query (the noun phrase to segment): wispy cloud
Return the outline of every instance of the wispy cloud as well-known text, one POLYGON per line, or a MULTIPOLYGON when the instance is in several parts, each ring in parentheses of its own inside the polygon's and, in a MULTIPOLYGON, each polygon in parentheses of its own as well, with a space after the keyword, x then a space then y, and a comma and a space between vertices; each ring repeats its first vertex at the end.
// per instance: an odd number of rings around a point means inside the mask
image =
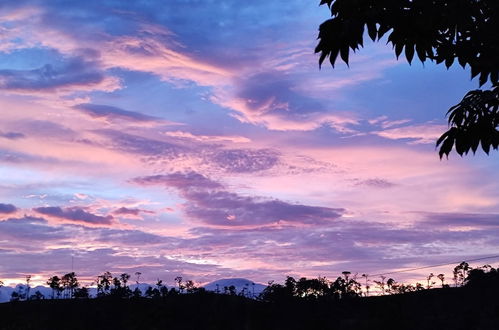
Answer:
POLYGON ((176 138, 192 140, 202 142, 225 142, 244 143, 248 143, 252 141, 250 139, 242 136, 222 135, 219 136, 215 135, 201 135, 193 134, 189 132, 181 131, 168 131, 164 133, 167 136, 176 138))
MULTIPOLYGON (((388 139, 398 140, 399 139, 407 139, 412 144, 434 144, 438 138, 447 130, 447 126, 438 124, 423 124, 419 125, 413 125, 394 128, 390 128, 372 133, 388 139)), ((405 123, 403 121, 397 123, 405 123)), ((394 123, 391 123, 389 127, 394 123)))
POLYGON ((130 111, 111 106, 106 105, 92 104, 80 104, 73 107, 76 110, 86 114, 92 118, 98 119, 102 119, 110 121, 117 120, 122 120, 136 122, 161 122, 161 119, 156 117, 146 115, 138 112, 130 111))

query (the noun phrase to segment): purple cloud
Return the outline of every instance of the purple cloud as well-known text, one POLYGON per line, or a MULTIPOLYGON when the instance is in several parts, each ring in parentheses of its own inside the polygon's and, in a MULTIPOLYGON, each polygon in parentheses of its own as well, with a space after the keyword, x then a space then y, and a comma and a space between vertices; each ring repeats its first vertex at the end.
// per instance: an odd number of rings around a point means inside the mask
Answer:
POLYGON ((325 107, 321 103, 314 99, 297 92, 293 82, 288 78, 283 76, 282 72, 265 72, 249 77, 248 79, 239 81, 239 91, 237 96, 246 102, 247 108, 258 113, 277 113, 284 116, 289 116, 292 114, 302 114, 310 112, 325 111, 325 107))
POLYGON ((178 189, 182 197, 186 199, 185 213, 192 218, 210 225, 225 226, 258 226, 278 223, 282 221, 298 224, 322 224, 341 217, 345 209, 310 206, 298 204, 291 204, 280 200, 258 197, 249 197, 225 191, 222 185, 195 172, 182 173, 178 172, 168 175, 160 175, 136 178, 133 182, 143 185, 159 184, 178 189))
POLYGON ((222 188, 222 185, 198 173, 192 171, 185 173, 177 172, 172 174, 164 175, 158 175, 141 177, 133 179, 132 181, 139 184, 144 185, 164 185, 170 187, 176 188, 182 191, 187 191, 193 189, 197 190, 204 189, 218 189, 222 188))
POLYGON ((12 140, 16 140, 18 139, 25 138, 25 136, 23 133, 17 132, 4 132, 0 131, 0 137, 1 137, 12 140))
POLYGON ((118 119, 130 121, 144 122, 158 121, 162 119, 156 117, 150 116, 140 113, 126 110, 116 107, 112 106, 95 104, 86 103, 84 104, 80 104, 73 107, 76 110, 86 114, 93 118, 112 120, 114 119, 118 119))
POLYGON ((247 197, 224 191, 189 191, 182 194, 188 201, 185 212, 189 216, 211 225, 232 226, 255 226, 279 223, 280 221, 290 222, 298 224, 322 224, 340 218, 345 209, 337 208, 317 207, 298 204, 292 204, 274 199, 267 199, 259 197, 247 197))
POLYGON ((0 239, 9 240, 13 246, 15 241, 16 242, 27 240, 31 242, 35 241, 38 242, 49 242, 62 239, 67 239, 71 237, 70 233, 65 232, 63 226, 49 226, 47 221, 41 218, 24 216, 23 218, 10 218, 0 222, 0 239))
POLYGON ((279 154, 275 151, 268 149, 260 149, 256 150, 246 149, 230 149, 226 150, 221 150, 216 152, 209 158, 227 172, 236 173, 255 172, 269 169, 276 165, 279 161, 279 154))
POLYGON ((390 188, 394 186, 395 186, 395 184, 384 179, 376 178, 372 178, 374 179, 358 180, 354 180, 356 181, 355 185, 361 186, 365 186, 377 188, 390 188))
POLYGON ((113 210, 113 214, 117 215, 126 216, 132 216, 137 217, 141 214, 139 213, 149 213, 153 214, 154 212, 146 210, 135 208, 134 208, 121 207, 114 211, 113 210))
POLYGON ((6 204, 0 203, 0 214, 9 214, 13 213, 17 211, 17 209, 14 205, 10 204, 6 204))
POLYGON ((491 214, 469 213, 423 213, 426 219, 424 222, 430 225, 443 226, 461 226, 484 227, 499 227, 499 214, 491 214))
POLYGON ((96 130, 95 132, 110 139, 110 143, 109 147, 116 150, 142 155, 148 156, 161 157, 169 159, 177 158, 190 152, 189 149, 181 145, 148 138, 143 137, 136 135, 128 134, 113 130, 96 130))
POLYGON ((23 91, 52 91, 61 88, 80 86, 96 85, 103 82, 107 78, 95 62, 90 62, 80 57, 74 57, 69 59, 61 58, 58 64, 46 64, 39 68, 28 70, 18 70, 8 69, 0 70, 0 89, 23 91))
POLYGON ((42 207, 34 208, 33 210, 41 214, 51 216, 62 219, 67 220, 86 223, 91 224, 106 225, 110 225, 114 219, 112 215, 102 216, 96 215, 86 211, 80 207, 75 206, 73 207, 68 207, 64 208, 58 207, 42 207))

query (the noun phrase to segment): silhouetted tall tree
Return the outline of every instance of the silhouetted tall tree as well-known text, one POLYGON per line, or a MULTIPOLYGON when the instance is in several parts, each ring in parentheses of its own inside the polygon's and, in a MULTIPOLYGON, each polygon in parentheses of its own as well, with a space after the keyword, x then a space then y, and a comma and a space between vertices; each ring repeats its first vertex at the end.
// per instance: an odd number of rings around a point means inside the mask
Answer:
POLYGON ((441 282, 441 286, 443 289, 445 285, 444 283, 445 279, 445 275, 443 274, 438 274, 437 277, 441 282))
POLYGON ((178 287, 180 293, 183 293, 183 291, 185 288, 185 287, 183 283, 183 278, 180 276, 176 276, 178 277, 175 277, 174 281, 177 283, 178 287))
POLYGON ((461 286, 465 284, 468 276, 468 274, 471 269, 471 268, 468 263, 463 261, 453 269, 453 276, 455 284, 456 287, 461 286))
POLYGON ((435 283, 436 282, 430 280, 435 276, 433 273, 432 273, 430 273, 427 278, 427 289, 433 288, 432 287, 435 283))
POLYGON ((61 279, 61 285, 64 291, 64 297, 67 298, 73 298, 74 296, 74 291, 79 285, 79 283, 75 273, 74 272, 70 272, 70 273, 63 275, 61 279))
POLYGON ((58 299, 61 291, 61 289, 60 278, 57 276, 52 276, 52 277, 48 279, 46 283, 47 283, 52 290, 52 299, 54 299, 56 294, 57 294, 58 299))
POLYGON ((30 283, 32 275, 27 275, 25 276, 26 280, 26 286, 25 295, 25 299, 28 300, 30 299, 30 283))
POLYGON ((332 18, 321 24, 319 30, 319 42, 315 51, 320 54, 319 63, 323 64, 327 57, 334 68, 338 54, 348 66, 350 50, 355 51, 363 47, 365 29, 371 41, 378 41, 387 34, 387 43, 391 43, 397 58, 404 52, 407 61, 411 64, 415 54, 423 64, 427 60, 450 67, 456 59, 461 66, 471 68, 471 78, 479 76, 479 87, 490 81, 492 86, 491 90, 477 90, 469 92, 460 103, 452 107, 448 112, 449 130, 440 137, 437 142, 440 157, 448 156, 454 146, 459 155, 467 154, 470 150, 475 153, 480 143, 484 152, 489 153, 491 147, 497 150, 499 146, 499 32, 499 0, 360 0, 321 0, 320 4, 328 4, 332 18))
POLYGON ((369 283, 368 285, 369 279, 368 280, 369 275, 367 274, 362 274, 361 277, 363 277, 365 280, 365 295, 368 296, 369 296, 369 292, 370 288, 369 283))
POLYGON ((385 281, 386 277, 384 276, 380 276, 381 280, 382 281, 378 281, 374 280, 374 282, 380 290, 380 291, 383 296, 386 292, 385 287, 385 281))
POLYGON ((110 293, 109 291, 110 291, 111 282, 113 279, 112 274, 108 271, 107 271, 103 273, 104 274, 98 276, 97 279, 98 296, 104 296, 110 293))

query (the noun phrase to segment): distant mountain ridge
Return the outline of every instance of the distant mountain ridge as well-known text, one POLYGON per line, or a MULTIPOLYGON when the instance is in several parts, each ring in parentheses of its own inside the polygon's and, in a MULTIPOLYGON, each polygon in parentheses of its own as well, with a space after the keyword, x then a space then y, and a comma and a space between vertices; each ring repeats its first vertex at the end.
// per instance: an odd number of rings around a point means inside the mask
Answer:
POLYGON ((222 279, 211 282, 203 286, 206 290, 215 292, 224 293, 230 290, 230 287, 233 286, 236 293, 237 294, 243 293, 242 294, 249 297, 255 297, 259 295, 267 286, 244 278, 231 278, 227 279, 222 279))

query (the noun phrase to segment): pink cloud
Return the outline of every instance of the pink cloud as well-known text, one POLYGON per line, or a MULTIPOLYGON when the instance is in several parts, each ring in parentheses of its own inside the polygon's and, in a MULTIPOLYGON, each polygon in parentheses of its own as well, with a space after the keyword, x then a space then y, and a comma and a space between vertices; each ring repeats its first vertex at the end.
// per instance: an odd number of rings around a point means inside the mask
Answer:
MULTIPOLYGON (((286 45, 278 47, 279 53, 254 58, 251 65, 236 66, 231 63, 217 63, 191 54, 176 40, 174 35, 165 27, 144 22, 137 18, 137 35, 128 35, 114 36, 102 32, 82 31, 96 37, 73 35, 67 31, 62 31, 54 25, 47 25, 38 19, 28 20, 36 32, 31 35, 16 35, 16 31, 11 31, 12 37, 20 38, 27 45, 39 42, 68 56, 74 56, 82 53, 81 49, 94 49, 99 51, 86 51, 86 57, 92 56, 107 84, 92 87, 85 85, 80 86, 109 92, 121 88, 120 82, 109 74, 109 69, 118 68, 135 71, 147 72, 158 76, 165 81, 182 86, 184 81, 195 82, 198 86, 212 86, 210 98, 213 103, 232 109, 234 117, 243 122, 264 126, 272 130, 286 131, 291 130, 307 131, 314 130, 322 126, 329 126, 341 132, 353 132, 352 126, 358 125, 358 118, 350 113, 327 108, 311 100, 316 97, 312 91, 319 88, 310 88, 313 82, 299 78, 302 74, 301 68, 295 63, 298 58, 303 59, 305 53, 304 48, 294 49, 286 45), (283 85, 283 81, 293 81, 297 81, 292 85, 283 85), (282 63, 282 58, 286 58, 289 63, 282 63), (268 78, 262 80, 262 75, 268 78)), ((327 81, 339 84, 331 89, 339 89, 345 86, 360 83, 377 77, 386 66, 393 65, 393 61, 370 67, 372 74, 355 75, 346 82, 328 77, 327 81)), ((44 14, 42 8, 35 8, 38 15, 44 14)), ((312 59, 307 59, 307 70, 311 64, 312 59)), ((356 57, 360 65, 366 62, 356 57)))
POLYGON ((169 131, 163 133, 167 136, 176 138, 192 140, 202 142, 223 142, 244 143, 248 143, 252 141, 248 138, 241 136, 222 135, 218 136, 214 135, 196 135, 189 132, 179 131, 169 131))
MULTIPOLYGON (((377 131, 372 133, 388 139, 392 139, 396 140, 401 139, 411 139, 411 144, 434 144, 438 138, 447 130, 447 125, 432 124, 426 123, 428 124, 415 125, 386 129, 381 131, 377 131)), ((404 123, 404 121, 399 121, 394 124, 392 123, 384 127, 389 127, 396 124, 404 123)))

